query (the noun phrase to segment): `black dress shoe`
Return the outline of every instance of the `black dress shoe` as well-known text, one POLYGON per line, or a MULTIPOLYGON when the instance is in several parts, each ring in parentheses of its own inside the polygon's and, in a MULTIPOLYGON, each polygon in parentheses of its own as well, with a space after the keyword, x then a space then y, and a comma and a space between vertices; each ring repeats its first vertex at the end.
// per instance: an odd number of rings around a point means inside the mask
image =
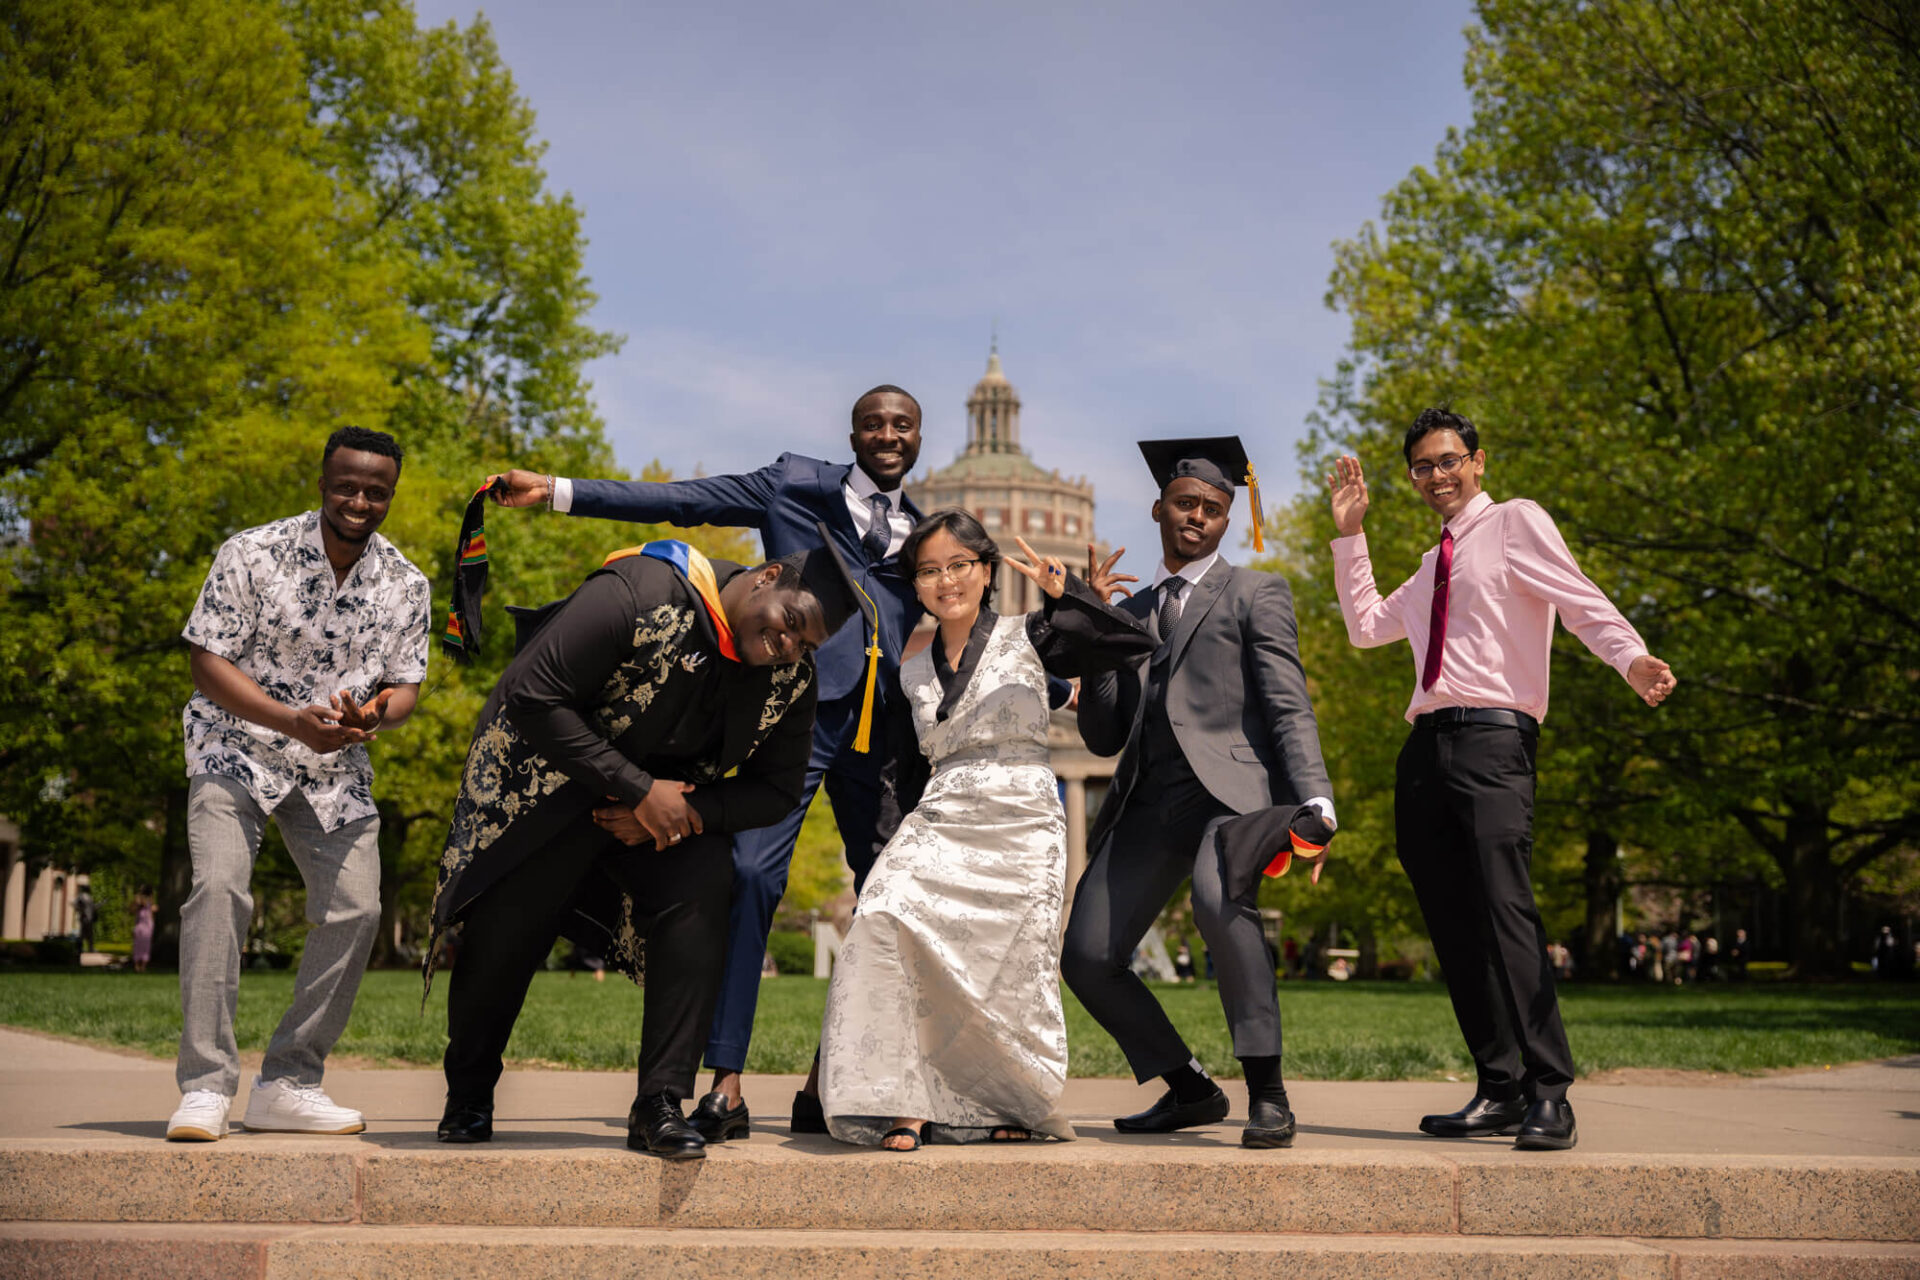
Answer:
POLYGON ((1514 1148, 1522 1150, 1563 1150, 1575 1147, 1577 1136, 1574 1113, 1569 1103, 1562 1099, 1542 1099, 1532 1104, 1519 1128, 1514 1148))
POLYGON ((749 1111, 744 1101, 730 1107, 725 1094, 715 1089, 702 1098, 688 1117, 688 1123, 709 1143, 716 1143, 735 1138, 747 1138, 750 1134, 749 1111))
POLYGON ((687 1121, 681 1113, 679 1100, 666 1093, 638 1097, 629 1112, 627 1145, 630 1149, 651 1153, 669 1160, 688 1160, 704 1158, 706 1141, 687 1121))
POLYGON ((790 1134, 825 1134, 829 1132, 821 1103, 817 1094, 796 1092, 790 1120, 790 1134))
POLYGON ((453 1144, 472 1144, 488 1142, 492 1136, 492 1104, 467 1103, 449 1099, 437 1130, 437 1141, 453 1144))
POLYGON ((1263 1099, 1251 1101, 1248 1124, 1243 1131, 1241 1145, 1246 1148, 1270 1149, 1291 1147, 1296 1131, 1295 1118, 1290 1109, 1279 1103, 1263 1099))
POLYGON ((1225 1119, 1229 1111, 1229 1102, 1224 1092, 1216 1085, 1210 1094, 1198 1100, 1182 1103, 1176 1100, 1174 1092, 1170 1089, 1150 1108, 1134 1115, 1117 1118, 1114 1122, 1117 1131, 1134 1133, 1164 1133, 1190 1127, 1217 1123, 1225 1119))
POLYGON ((1501 1101, 1477 1095, 1465 1107, 1452 1113, 1423 1116, 1419 1123, 1420 1130, 1431 1135, 1445 1137, 1508 1136, 1516 1133, 1529 1108, 1525 1098, 1501 1101))

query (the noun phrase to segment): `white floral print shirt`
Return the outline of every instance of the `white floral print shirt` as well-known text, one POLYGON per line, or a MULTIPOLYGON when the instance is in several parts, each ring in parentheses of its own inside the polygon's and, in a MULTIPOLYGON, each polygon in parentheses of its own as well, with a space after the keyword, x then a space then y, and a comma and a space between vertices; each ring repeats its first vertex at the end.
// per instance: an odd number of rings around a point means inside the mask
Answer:
MULTIPOLYGON (((326 703, 337 692, 364 703, 383 685, 419 684, 425 677, 429 648, 430 583, 400 551, 376 532, 338 590, 322 542, 319 510, 238 532, 220 547, 182 637, 237 666, 271 697, 292 709, 326 703)), ((231 714, 196 691, 183 712, 187 775, 216 774, 240 781, 268 813, 296 789, 308 800, 325 830, 374 815, 371 764, 363 744, 322 756, 289 737, 231 714)))

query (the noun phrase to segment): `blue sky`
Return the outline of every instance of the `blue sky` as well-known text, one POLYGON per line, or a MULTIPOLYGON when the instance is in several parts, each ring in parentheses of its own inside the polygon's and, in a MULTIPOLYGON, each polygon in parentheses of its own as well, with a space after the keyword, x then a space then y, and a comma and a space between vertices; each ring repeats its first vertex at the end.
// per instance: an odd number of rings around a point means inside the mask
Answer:
MULTIPOLYGON (((753 469, 787 450, 845 459, 847 409, 866 386, 893 381, 916 393, 925 410, 922 468, 946 464, 965 441, 964 399, 984 367, 991 327, 1022 401, 1024 443, 1037 462, 1096 482, 1099 530, 1144 577, 1158 546, 1146 514, 1154 492, 1131 440, 1145 436, 1239 432, 1277 498, 1298 488, 1296 441, 1346 338, 1346 320, 1323 304, 1333 244, 1376 216, 1382 195, 1470 113, 1460 73, 1471 8, 1461 0, 1148 4, 623 3, 618 0, 497 0, 483 10, 548 143, 549 182, 584 207, 598 326, 627 335, 625 350, 590 369, 618 459, 633 471, 655 457, 681 475, 753 469)), ((482 10, 469 0, 415 0, 422 25, 470 21, 482 10)))

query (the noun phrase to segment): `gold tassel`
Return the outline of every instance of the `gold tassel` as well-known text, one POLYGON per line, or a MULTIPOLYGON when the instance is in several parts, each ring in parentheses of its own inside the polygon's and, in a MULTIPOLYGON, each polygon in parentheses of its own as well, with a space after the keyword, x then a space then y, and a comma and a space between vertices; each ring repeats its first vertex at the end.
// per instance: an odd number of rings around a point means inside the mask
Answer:
POLYGON ((881 653, 877 640, 866 649, 869 660, 861 711, 854 746, 856 752, 867 753, 871 747, 871 734, 878 666, 881 653))
POLYGON ((860 716, 853 746, 857 752, 866 753, 870 751, 872 722, 881 651, 878 641, 878 614, 877 605, 859 582, 850 580, 867 607, 862 616, 863 626, 870 620, 873 630, 866 652, 869 660, 860 716))
POLYGON ((1259 491, 1258 482, 1253 465, 1249 460, 1246 478, 1246 483, 1250 492, 1253 522, 1254 546, 1256 553, 1264 553, 1264 541, 1263 532, 1264 518, 1259 491))

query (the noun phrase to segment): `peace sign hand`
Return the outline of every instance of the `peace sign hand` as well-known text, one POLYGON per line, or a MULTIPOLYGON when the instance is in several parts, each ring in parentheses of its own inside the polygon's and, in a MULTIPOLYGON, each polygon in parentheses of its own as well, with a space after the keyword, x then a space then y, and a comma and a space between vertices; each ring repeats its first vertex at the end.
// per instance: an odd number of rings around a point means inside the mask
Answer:
POLYGON ((1009 558, 1006 562, 1010 567, 1038 585, 1049 597, 1057 599, 1063 594, 1066 573, 1063 563, 1059 558, 1051 556, 1042 557, 1029 546, 1022 538, 1016 537, 1015 542, 1028 559, 1028 563, 1024 564, 1017 560, 1009 558))
POLYGON ((1093 544, 1088 544, 1088 568, 1087 583, 1100 597, 1103 603, 1111 604, 1115 594, 1125 597, 1132 595, 1131 591, 1118 585, 1124 582, 1137 583, 1139 579, 1134 575, 1113 573, 1114 566, 1125 551, 1125 547, 1120 547, 1110 554, 1104 562, 1096 563, 1096 554, 1093 544))

